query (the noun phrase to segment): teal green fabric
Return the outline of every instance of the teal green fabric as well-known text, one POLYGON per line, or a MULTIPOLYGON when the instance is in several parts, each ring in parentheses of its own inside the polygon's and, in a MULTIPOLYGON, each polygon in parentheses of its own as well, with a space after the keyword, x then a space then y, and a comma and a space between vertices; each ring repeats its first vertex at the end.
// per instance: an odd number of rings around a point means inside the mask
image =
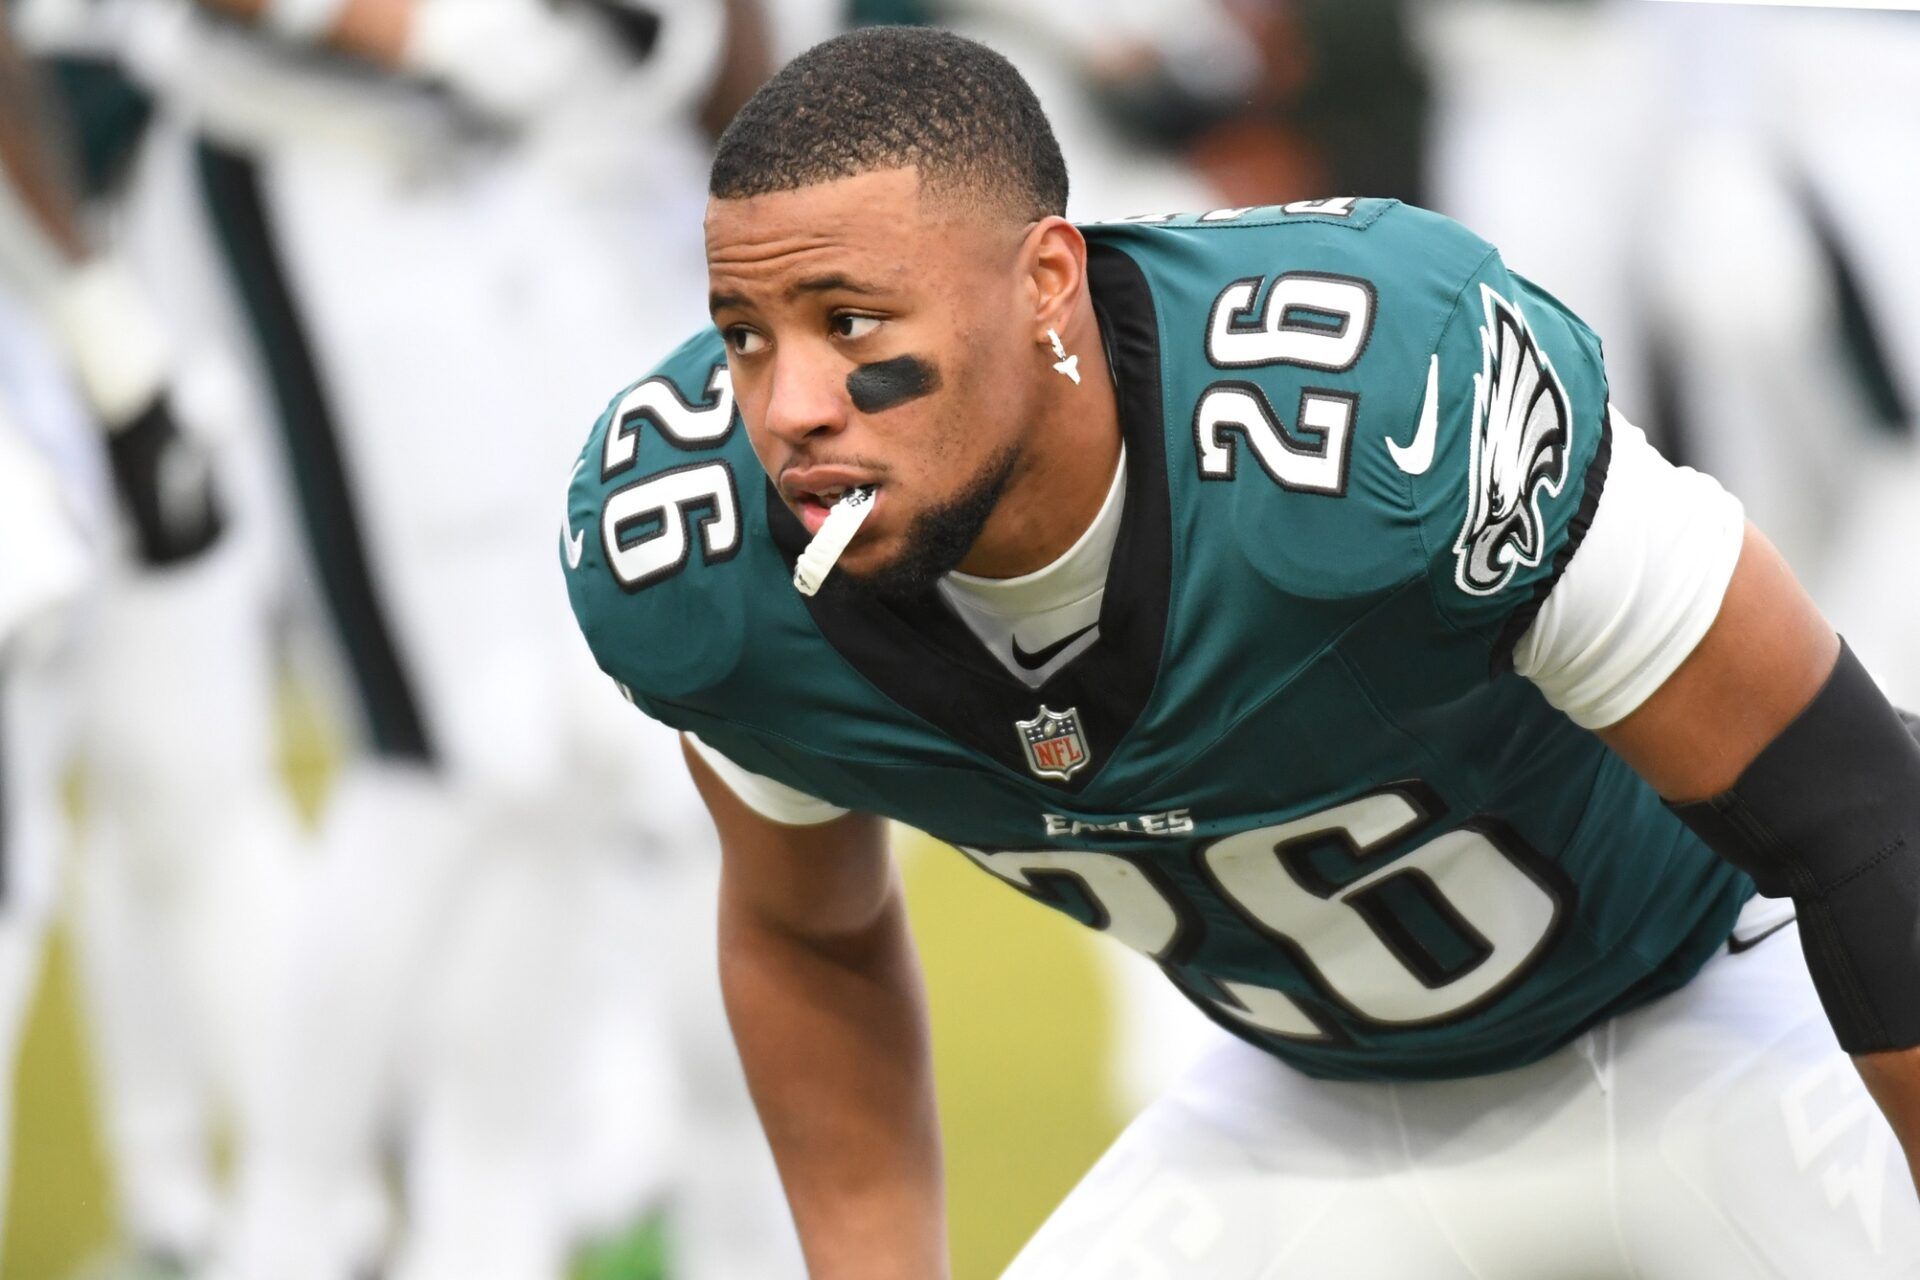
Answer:
POLYGON ((118 184, 130 164, 154 112, 152 98, 111 63, 95 58, 62 55, 46 60, 52 85, 58 92, 76 140, 82 190, 91 199, 109 194, 118 184))
MULTIPOLYGON (((725 392, 720 336, 696 334, 655 371, 676 393, 666 411, 621 412, 666 402, 655 389, 623 392, 589 434, 569 497, 563 563, 576 616, 600 665, 646 713, 696 734, 746 768, 847 808, 885 814, 957 845, 1016 888, 1151 952, 1183 991, 1219 1023, 1308 1073, 1346 1079, 1437 1079, 1507 1069, 1544 1056, 1599 1020, 1681 986, 1724 941, 1752 885, 1712 855, 1621 762, 1509 670, 1504 656, 1576 544, 1605 478, 1607 396, 1600 344, 1582 323, 1457 223, 1397 202, 1360 200, 1086 227, 1095 254, 1123 254, 1145 281, 1159 338, 1158 370, 1119 369, 1122 384, 1157 372, 1171 541, 1165 638, 1143 710, 1119 742, 1091 742, 1091 764, 1068 786, 989 758, 887 696, 820 634, 769 531, 768 486, 725 392), (1475 445, 1476 395, 1499 389, 1487 344, 1501 307, 1518 308, 1569 408, 1559 450, 1494 466, 1475 445), (1250 431, 1220 432, 1233 474, 1203 476, 1205 406, 1223 385, 1263 399, 1302 456, 1327 443, 1302 426, 1303 395, 1348 405, 1350 428, 1336 492, 1282 483, 1257 461, 1250 431), (607 503, 652 476, 721 477, 732 492, 669 517, 687 537, 684 565, 630 590, 609 569, 607 503), (1331 335, 1357 325, 1366 343, 1345 369, 1279 361, 1233 364, 1270 340, 1209 343, 1210 330, 1279 333, 1257 306, 1234 315, 1222 296, 1238 281, 1259 304, 1284 273, 1370 292, 1370 321, 1305 306, 1276 318, 1286 332, 1331 335), (1490 466, 1525 518, 1473 588, 1461 552, 1472 493, 1490 466), (1387 447, 1416 441, 1434 354, 1439 360, 1435 449, 1425 470, 1387 447), (638 441, 634 462, 603 479, 610 430, 638 441), (740 523, 731 544, 718 509, 731 503, 740 523)), ((669 536, 657 517, 613 529, 616 545, 669 536)))

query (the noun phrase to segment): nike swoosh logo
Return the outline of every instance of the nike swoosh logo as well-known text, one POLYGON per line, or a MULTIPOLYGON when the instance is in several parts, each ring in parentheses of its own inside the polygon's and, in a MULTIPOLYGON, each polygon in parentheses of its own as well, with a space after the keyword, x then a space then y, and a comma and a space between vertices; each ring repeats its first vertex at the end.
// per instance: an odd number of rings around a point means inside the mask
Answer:
POLYGON ((1790 917, 1775 924, 1756 935, 1743 939, 1737 936, 1729 936, 1728 945, 1729 954, 1738 954, 1754 947, 1781 930, 1794 923, 1794 917, 1790 917))
POLYGON ((1412 442, 1404 447, 1389 437, 1385 440, 1395 465, 1408 474, 1417 476, 1426 473, 1432 462, 1438 421, 1439 363, 1437 352, 1430 357, 1429 373, 1422 413, 1412 442))
POLYGON ((1030 652, 1024 650, 1016 638, 1011 641, 1011 649, 1015 662, 1030 671, 1040 669, 1075 642, 1097 627, 1097 623, 1080 629, 1036 651, 1030 652))
MULTIPOLYGON (((583 558, 585 530, 575 531, 571 529, 568 514, 563 514, 563 539, 568 545, 567 552, 568 568, 577 570, 583 558)), ((577 479, 586 461, 582 459, 576 463, 571 479, 577 479)))

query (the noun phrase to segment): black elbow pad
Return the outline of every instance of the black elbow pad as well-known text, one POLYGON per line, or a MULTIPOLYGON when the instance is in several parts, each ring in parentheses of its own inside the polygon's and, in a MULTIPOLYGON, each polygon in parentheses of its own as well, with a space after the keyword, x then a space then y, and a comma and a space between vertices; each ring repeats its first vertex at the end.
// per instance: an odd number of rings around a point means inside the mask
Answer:
POLYGON ((1746 769, 1733 788, 1710 799, 1671 807, 1712 849, 1751 876, 1764 895, 1794 899, 1809 970, 1843 1049, 1858 1054, 1920 1045, 1920 743, 1844 642, 1834 670, 1817 696, 1746 769))

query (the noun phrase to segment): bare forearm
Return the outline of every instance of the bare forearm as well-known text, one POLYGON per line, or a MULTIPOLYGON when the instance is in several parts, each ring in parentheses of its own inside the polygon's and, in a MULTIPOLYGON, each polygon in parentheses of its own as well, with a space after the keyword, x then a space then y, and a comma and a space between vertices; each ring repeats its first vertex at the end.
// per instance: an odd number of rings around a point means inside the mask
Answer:
POLYGON ((782 1176, 812 1275, 820 1280, 946 1276, 947 1270, 940 1149, 923 990, 897 887, 873 927, 826 946, 766 927, 722 896, 721 977, 729 1014, 751 1091, 782 1176))
POLYGON ((1870 1093, 1888 1119, 1903 1148, 1916 1185, 1920 1185, 1920 1048, 1855 1056, 1854 1061, 1870 1093))

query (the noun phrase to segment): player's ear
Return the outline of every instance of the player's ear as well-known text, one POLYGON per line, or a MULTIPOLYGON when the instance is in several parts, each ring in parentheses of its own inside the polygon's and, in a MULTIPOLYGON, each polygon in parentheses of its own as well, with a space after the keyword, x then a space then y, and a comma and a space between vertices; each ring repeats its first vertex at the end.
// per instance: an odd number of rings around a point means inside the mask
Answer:
POLYGON ((1049 215, 1028 228, 1021 252, 1026 287, 1031 307, 1035 341, 1044 343, 1047 330, 1064 328, 1085 286, 1086 244, 1078 228, 1064 218, 1049 215))

